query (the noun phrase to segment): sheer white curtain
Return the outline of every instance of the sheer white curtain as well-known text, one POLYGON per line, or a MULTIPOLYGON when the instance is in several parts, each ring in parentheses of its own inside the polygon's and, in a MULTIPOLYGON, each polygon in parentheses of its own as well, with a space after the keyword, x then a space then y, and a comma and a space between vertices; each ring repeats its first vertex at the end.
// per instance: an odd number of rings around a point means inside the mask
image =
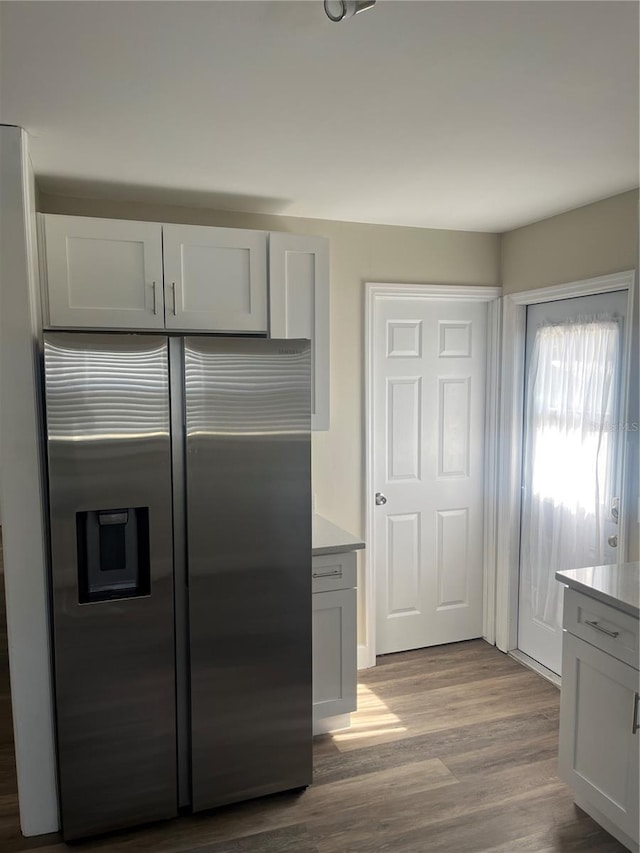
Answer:
POLYGON ((613 473, 615 389, 619 358, 620 339, 618 322, 609 318, 593 317, 567 323, 542 326, 537 330, 527 371, 526 428, 523 479, 524 484, 521 537, 521 583, 528 584, 533 618, 551 626, 561 626, 559 585, 553 577, 556 570, 616 562, 615 552, 607 543, 604 528, 612 498, 609 479, 613 473))

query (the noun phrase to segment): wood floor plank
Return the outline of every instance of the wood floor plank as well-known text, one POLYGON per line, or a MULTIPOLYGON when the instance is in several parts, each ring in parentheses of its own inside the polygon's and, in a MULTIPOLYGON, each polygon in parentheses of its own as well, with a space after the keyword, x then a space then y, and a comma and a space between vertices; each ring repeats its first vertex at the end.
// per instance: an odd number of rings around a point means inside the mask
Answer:
MULTIPOLYGON (((566 790, 555 774, 555 762, 549 760, 528 765, 526 776, 520 768, 486 774, 483 785, 478 785, 478 779, 462 782, 457 786, 440 787, 427 792, 417 792, 397 799, 392 796, 382 799, 372 796, 374 808, 351 809, 347 802, 318 821, 308 820, 309 829, 323 840, 318 845, 320 851, 334 847, 337 852, 347 836, 353 851, 365 851, 378 842, 381 829, 385 838, 395 840, 409 833, 421 834, 430 841, 435 828, 441 825, 452 827, 458 824, 462 827, 476 822, 482 811, 507 810, 521 801, 527 801, 549 789, 557 795, 566 790)), ((457 830, 451 834, 448 842, 458 844, 457 830)))
POLYGON ((353 775, 364 773, 390 766, 401 766, 418 760, 437 757, 447 762, 453 756, 475 750, 486 749, 486 760, 493 763, 506 745, 512 749, 537 742, 550 735, 555 743, 553 748, 557 753, 557 723, 551 723, 548 717, 541 712, 532 714, 526 712, 521 714, 494 720, 448 728, 396 741, 370 745, 357 751, 315 754, 314 785, 320 785, 353 775))
MULTIPOLYGON (((551 784, 540 790, 530 790, 525 797, 511 798, 505 803, 473 812, 469 819, 461 820, 458 817, 421 824, 405 829, 400 829, 390 837, 387 826, 384 843, 377 834, 348 848, 353 853, 361 853, 372 850, 400 853, 448 853, 454 850, 458 853, 482 853, 498 842, 507 845, 513 850, 523 834, 539 826, 542 820, 555 820, 558 814, 563 814, 567 807, 566 797, 559 795, 558 786, 551 784)), ((344 849, 341 842, 337 845, 325 842, 318 843, 318 853, 343 853, 344 849)))
POLYGON ((218 843, 210 844, 184 851, 184 853, 250 853, 258 849, 263 853, 317 853, 317 847, 311 838, 307 829, 303 824, 261 833, 255 835, 218 843))
POLYGON ((375 809, 377 802, 397 801, 407 796, 414 796, 440 787, 458 784, 458 780, 440 759, 429 759, 343 779, 331 784, 313 786, 301 797, 300 808, 307 821, 317 818, 323 819, 329 810, 334 813, 342 812, 346 809, 351 810, 364 809, 368 811, 375 809))
POLYGON ((545 759, 551 759, 554 763, 557 771, 558 739, 556 733, 547 733, 538 737, 530 737, 525 740, 511 739, 451 756, 442 756, 444 762, 449 770, 459 779, 477 778, 486 773, 503 768, 521 767, 545 759))
POLYGON ((504 718, 523 713, 552 709, 558 702, 557 689, 547 682, 541 685, 534 680, 545 681, 524 668, 522 673, 488 679, 470 684, 462 683, 432 690, 427 693, 410 694, 388 697, 380 690, 375 694, 366 683, 359 685, 357 713, 353 714, 351 729, 335 733, 334 740, 341 751, 363 748, 374 743, 384 743, 443 729, 456 727, 463 720, 468 723, 480 723, 486 720, 504 718))
POLYGON ((463 681, 467 684, 500 675, 521 674, 523 669, 517 662, 481 641, 493 653, 489 654, 477 646, 477 641, 473 641, 468 644, 455 644, 457 650, 430 660, 426 667, 414 661, 408 661, 401 666, 397 664, 382 667, 378 666, 363 673, 363 682, 373 691, 382 690, 388 698, 396 693, 410 693, 423 692, 445 686, 459 684, 463 681), (459 658, 464 655, 464 662, 459 658))
POLYGON ((482 853, 556 853, 560 851, 564 853, 619 853, 621 847, 617 841, 604 833, 599 827, 594 826, 593 822, 581 824, 571 817, 566 822, 557 824, 548 829, 544 830, 485 849, 482 853))

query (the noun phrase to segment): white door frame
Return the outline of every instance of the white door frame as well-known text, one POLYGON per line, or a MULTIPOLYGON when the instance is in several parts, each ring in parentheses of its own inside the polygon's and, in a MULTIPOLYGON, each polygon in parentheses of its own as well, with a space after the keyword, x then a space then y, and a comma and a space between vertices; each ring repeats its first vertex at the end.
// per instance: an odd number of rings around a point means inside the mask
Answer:
MULTIPOLYGON (((499 492, 496 587, 495 640, 497 647, 505 652, 517 649, 518 596, 520 532, 521 465, 524 418, 524 366, 526 323, 526 309, 528 305, 619 290, 628 290, 627 325, 623 358, 625 401, 624 421, 628 415, 632 336, 631 332, 635 283, 634 270, 506 295, 503 300, 503 318, 500 423, 499 492)), ((622 461, 623 479, 621 490, 623 497, 628 495, 628 474, 625 462, 626 442, 622 442, 622 461)), ((620 520, 620 542, 627 546, 626 513, 622 512, 620 520)))
POLYGON ((487 341, 487 400, 485 418, 485 496, 483 574, 483 636, 491 643, 495 643, 495 577, 497 522, 498 452, 498 434, 499 412, 498 399, 500 356, 501 287, 388 283, 365 283, 365 412, 366 488, 365 499, 367 552, 364 572, 366 619, 366 643, 358 647, 358 668, 375 667, 376 659, 375 616, 376 612, 376 587, 374 573, 376 559, 373 532, 373 480, 374 460, 373 456, 374 396, 373 380, 374 354, 379 343, 375 337, 375 305, 383 300, 398 299, 434 301, 453 300, 488 302, 487 341))

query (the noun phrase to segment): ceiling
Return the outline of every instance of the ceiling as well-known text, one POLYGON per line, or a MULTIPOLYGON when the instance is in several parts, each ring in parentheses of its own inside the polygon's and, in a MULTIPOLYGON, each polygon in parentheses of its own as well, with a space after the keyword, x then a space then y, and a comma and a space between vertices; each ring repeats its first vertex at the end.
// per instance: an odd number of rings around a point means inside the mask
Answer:
POLYGON ((25 127, 31 135, 32 158, 43 192, 160 201, 297 216, 452 229, 502 231, 638 186, 638 2, 518 2, 409 2, 382 0, 372 9, 337 25, 326 18, 321 0, 297 2, 55 2, 2 2, 1 7, 0 121, 25 127))

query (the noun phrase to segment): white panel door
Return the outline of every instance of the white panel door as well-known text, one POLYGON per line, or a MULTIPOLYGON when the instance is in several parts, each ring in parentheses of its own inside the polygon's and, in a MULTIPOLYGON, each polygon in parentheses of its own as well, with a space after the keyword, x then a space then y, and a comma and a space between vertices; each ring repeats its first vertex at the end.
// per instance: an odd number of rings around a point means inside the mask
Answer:
POLYGON ((165 294, 165 327, 173 329, 221 332, 244 332, 267 333, 267 232, 183 225, 163 225, 163 242, 165 294))
POLYGON ((622 355, 627 292, 619 291, 532 305, 527 308, 525 418, 518 618, 518 649, 556 674, 561 675, 563 586, 555 580, 555 571, 587 566, 617 563, 619 552, 606 541, 617 533, 616 523, 610 514, 611 499, 620 493, 620 461, 617 447, 619 432, 610 422, 599 435, 600 420, 616 421, 615 412, 622 411, 622 355), (548 366, 542 365, 533 380, 529 375, 533 348, 537 330, 552 325, 558 334, 579 319, 614 317, 619 321, 620 339, 613 371, 617 387, 610 398, 611 412, 600 411, 600 401, 590 401, 595 378, 596 353, 591 343, 585 345, 582 357, 570 346, 561 369, 559 359, 548 357, 548 366), (549 373, 554 367, 567 373, 557 384, 557 391, 544 389, 552 387, 549 373), (601 492, 597 503, 605 505, 601 522, 596 519, 595 492, 601 492))
POLYGON ((457 300, 439 301, 415 298, 390 298, 376 302, 373 392, 374 428, 374 492, 381 493, 374 510, 376 601, 376 654, 380 654, 474 638, 482 635, 484 422, 485 402, 487 303, 457 300))
POLYGON ((162 280, 162 226, 155 223, 46 214, 40 218, 43 223, 41 249, 45 274, 44 288, 45 326, 53 328, 104 328, 155 329, 164 327, 162 280))
POLYGON ((326 238, 280 233, 271 233, 269 241, 269 291, 270 335, 274 338, 306 338, 311 340, 312 352, 312 428, 316 430, 329 429, 330 422, 329 411, 329 242, 326 238))

